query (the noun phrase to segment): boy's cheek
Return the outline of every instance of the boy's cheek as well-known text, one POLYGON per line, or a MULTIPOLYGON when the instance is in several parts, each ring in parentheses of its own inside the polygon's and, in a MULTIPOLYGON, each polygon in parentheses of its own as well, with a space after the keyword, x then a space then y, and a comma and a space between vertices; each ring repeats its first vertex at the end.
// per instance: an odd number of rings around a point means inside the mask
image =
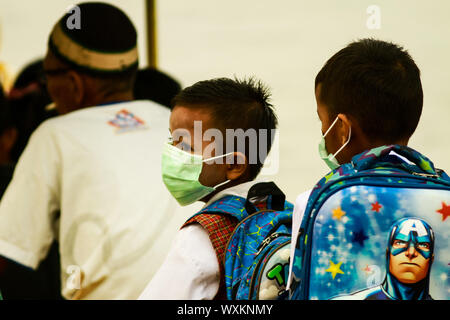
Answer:
POLYGON ((325 138, 325 142, 327 151, 329 154, 334 154, 338 149, 336 148, 336 144, 333 138, 333 135, 329 133, 325 138))
POLYGON ((202 169, 201 173, 199 177, 199 182, 203 185, 212 187, 224 181, 224 176, 226 176, 226 172, 223 172, 223 168, 222 167, 226 165, 210 164, 210 165, 203 163, 202 169))

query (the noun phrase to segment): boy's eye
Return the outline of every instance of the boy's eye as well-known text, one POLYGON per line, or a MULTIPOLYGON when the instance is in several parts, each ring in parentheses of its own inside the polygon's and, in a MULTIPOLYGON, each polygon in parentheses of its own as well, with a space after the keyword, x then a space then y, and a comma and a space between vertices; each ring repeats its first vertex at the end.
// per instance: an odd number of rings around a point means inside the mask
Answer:
POLYGON ((190 145, 182 141, 178 143, 176 143, 173 145, 180 149, 187 152, 191 152, 193 151, 190 145))

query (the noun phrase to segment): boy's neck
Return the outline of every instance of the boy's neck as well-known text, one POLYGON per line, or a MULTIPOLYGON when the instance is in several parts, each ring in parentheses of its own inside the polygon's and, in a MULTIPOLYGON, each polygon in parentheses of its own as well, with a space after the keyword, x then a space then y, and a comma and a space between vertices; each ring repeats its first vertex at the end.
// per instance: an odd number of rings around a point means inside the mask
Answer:
POLYGON ((203 198, 198 201, 200 201, 206 203, 210 200, 216 195, 222 191, 236 186, 244 183, 252 181, 252 180, 245 179, 247 180, 235 179, 237 180, 233 180, 228 183, 223 185, 224 186, 219 187, 213 192, 209 194, 203 198))

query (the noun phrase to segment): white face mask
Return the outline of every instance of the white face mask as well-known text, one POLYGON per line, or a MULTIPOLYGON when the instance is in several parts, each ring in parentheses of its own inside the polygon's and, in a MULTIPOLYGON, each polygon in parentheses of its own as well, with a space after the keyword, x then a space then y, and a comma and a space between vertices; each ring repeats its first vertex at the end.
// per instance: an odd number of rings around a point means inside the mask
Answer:
POLYGON ((351 136, 351 128, 350 126, 349 132, 349 136, 347 140, 337 152, 333 154, 328 153, 327 149, 326 148, 325 138, 327 134, 328 134, 339 118, 337 117, 322 137, 320 142, 319 145, 319 154, 322 160, 326 161, 325 162, 331 170, 334 170, 340 166, 340 165, 336 157, 341 150, 349 143, 351 136))

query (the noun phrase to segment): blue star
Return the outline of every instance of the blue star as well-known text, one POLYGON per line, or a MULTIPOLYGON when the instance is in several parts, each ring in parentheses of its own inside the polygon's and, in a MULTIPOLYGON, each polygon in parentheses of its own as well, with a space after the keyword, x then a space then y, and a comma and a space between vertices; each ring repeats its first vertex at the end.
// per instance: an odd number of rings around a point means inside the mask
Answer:
POLYGON ((364 245, 364 241, 368 239, 368 237, 364 234, 364 230, 361 230, 361 231, 353 233, 352 242, 357 242, 362 248, 364 245))

